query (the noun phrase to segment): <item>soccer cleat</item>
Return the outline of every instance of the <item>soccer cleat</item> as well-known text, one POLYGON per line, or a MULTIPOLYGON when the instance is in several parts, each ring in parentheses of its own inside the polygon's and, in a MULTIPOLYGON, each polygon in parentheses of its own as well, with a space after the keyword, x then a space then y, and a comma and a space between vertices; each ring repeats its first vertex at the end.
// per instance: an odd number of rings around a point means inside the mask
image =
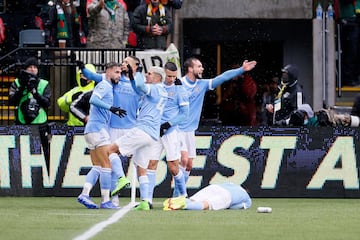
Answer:
POLYGON ((163 210, 165 211, 167 211, 174 210, 170 208, 170 204, 171 198, 166 199, 163 203, 163 210))
POLYGON ((170 198, 164 201, 163 204, 164 207, 163 210, 176 210, 185 209, 186 207, 186 197, 184 196, 180 196, 175 198, 170 198))
POLYGON ((116 196, 112 198, 111 201, 113 204, 114 205, 119 208, 120 208, 120 205, 118 196, 116 196))
POLYGON ((108 202, 102 203, 100 204, 100 208, 103 209, 118 209, 118 207, 114 205, 111 201, 106 201, 108 202))
POLYGON ((113 196, 119 193, 121 189, 123 189, 125 187, 129 187, 130 185, 130 181, 126 176, 122 176, 124 177, 119 178, 117 184, 115 188, 111 193, 111 196, 113 196))
POLYGON ((183 209, 186 208, 186 197, 184 196, 178 196, 180 197, 172 198, 171 205, 171 207, 175 210, 183 209))
POLYGON ((89 196, 82 194, 78 196, 77 201, 85 206, 86 208, 91 209, 97 209, 99 208, 98 205, 93 202, 89 196))
POLYGON ((150 210, 150 203, 144 200, 142 201, 136 206, 135 206, 134 210, 139 210, 146 211, 150 210))

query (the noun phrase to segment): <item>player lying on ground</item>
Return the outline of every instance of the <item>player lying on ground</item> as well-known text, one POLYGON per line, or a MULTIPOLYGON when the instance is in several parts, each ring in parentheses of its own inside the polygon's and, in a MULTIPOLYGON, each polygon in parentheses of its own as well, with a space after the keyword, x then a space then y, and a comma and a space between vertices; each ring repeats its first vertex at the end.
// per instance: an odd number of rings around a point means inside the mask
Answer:
POLYGON ((212 210, 235 209, 246 209, 251 207, 252 202, 250 197, 246 190, 239 185, 231 183, 224 183, 220 184, 213 184, 206 187, 202 189, 189 198, 186 198, 183 196, 173 198, 169 198, 164 201, 163 206, 164 206, 163 210, 212 210))

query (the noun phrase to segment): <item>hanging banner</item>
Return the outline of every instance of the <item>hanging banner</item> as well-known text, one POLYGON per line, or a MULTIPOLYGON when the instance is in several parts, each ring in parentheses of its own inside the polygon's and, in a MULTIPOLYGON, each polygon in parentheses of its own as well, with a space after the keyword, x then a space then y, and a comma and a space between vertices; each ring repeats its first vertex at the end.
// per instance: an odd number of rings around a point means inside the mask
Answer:
MULTIPOLYGON (((359 167, 358 153, 360 145, 360 131, 356 128, 283 128, 261 127, 214 127, 202 127, 196 133, 197 154, 187 186, 189 195, 203 187, 213 183, 230 182, 242 185, 248 189, 252 197, 318 197, 341 198, 359 198, 359 167)), ((53 125, 51 129, 49 167, 46 163, 37 127, 33 126, 0 126, 0 139, 2 146, 0 150, 0 196, 77 196, 80 192, 85 180, 85 176, 91 167, 90 158, 83 135, 83 128, 79 127, 74 128, 61 125, 53 125)), ((155 197, 166 197, 171 196, 173 183, 165 161, 160 161, 157 173, 157 186, 155 190, 155 197)), ((130 178, 132 173, 129 169, 129 161, 124 158, 124 168, 130 178)), ((130 196, 130 189, 126 189, 121 194, 125 196, 130 196)), ((97 184, 92 194, 99 195, 99 188, 97 184)))
POLYGON ((166 51, 158 50, 154 50, 136 51, 136 55, 140 60, 143 66, 143 73, 146 73, 150 67, 155 66, 164 67, 165 63, 169 61, 175 63, 178 68, 178 78, 181 78, 181 69, 180 58, 178 50, 172 42, 167 49, 166 51))

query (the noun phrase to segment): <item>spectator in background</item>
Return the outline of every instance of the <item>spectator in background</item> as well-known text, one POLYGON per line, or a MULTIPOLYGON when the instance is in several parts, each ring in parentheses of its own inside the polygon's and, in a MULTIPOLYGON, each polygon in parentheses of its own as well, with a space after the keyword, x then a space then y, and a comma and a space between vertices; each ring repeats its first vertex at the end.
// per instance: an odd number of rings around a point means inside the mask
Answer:
POLYGON ((88 35, 88 27, 87 10, 87 0, 74 0, 77 11, 81 18, 81 23, 82 23, 81 27, 86 37, 87 38, 88 35))
MULTIPOLYGON (((95 85, 95 82, 91 80, 86 78, 82 73, 80 69, 76 75, 76 79, 78 86, 75 87, 68 91, 63 95, 61 97, 57 99, 57 103, 60 109, 64 112, 68 113, 68 120, 66 124, 69 126, 84 126, 84 122, 75 117, 70 110, 70 106, 72 102, 76 100, 78 96, 84 92, 85 92, 89 91, 93 89, 95 85)), ((85 67, 90 71, 95 73, 96 71, 95 66, 91 64, 86 64, 85 67)))
POLYGON ((273 104, 269 104, 265 107, 270 113, 274 114, 274 119, 273 123, 289 119, 290 115, 293 111, 297 110, 300 105, 304 103, 304 98, 302 88, 298 83, 298 71, 297 66, 293 65, 294 64, 290 64, 285 66, 282 70, 282 74, 281 83, 279 86, 279 91, 275 99, 273 104))
MULTIPOLYGON (((176 9, 180 9, 182 6, 182 2, 184 1, 180 0, 160 0, 160 3, 164 5, 166 7, 170 9, 171 8, 176 9)), ((141 0, 141 4, 149 4, 150 2, 150 0, 141 0)))
POLYGON ((132 26, 133 22, 133 13, 135 10, 140 4, 141 3, 143 3, 142 0, 124 0, 127 6, 128 17, 129 17, 130 22, 130 26, 132 26))
MULTIPOLYGON (((129 38, 128 42, 129 46, 134 47, 138 46, 137 45, 137 39, 136 34, 133 30, 132 27, 134 23, 133 16, 135 8, 141 4, 149 4, 151 0, 125 0, 126 3, 128 7, 128 13, 130 20, 131 30, 129 34, 129 38)), ((160 3, 164 5, 167 8, 172 11, 172 22, 174 22, 173 10, 176 9, 180 9, 182 6, 182 0, 160 0, 160 3)))
POLYGON ((130 23, 128 15, 126 9, 126 4, 122 1, 122 5, 116 0, 93 0, 87 4, 88 17, 88 23, 89 31, 87 47, 90 48, 97 48, 116 49, 125 48, 127 44, 129 32, 130 23))
POLYGON ((6 30, 5 25, 1 17, 0 18, 0 46, 5 42, 6 38, 6 32, 5 32, 6 30))
POLYGON ((316 127, 319 126, 317 115, 314 114, 313 110, 309 104, 303 104, 299 106, 297 110, 292 113, 291 113, 290 117, 288 121, 283 121, 283 125, 298 126, 316 127))
POLYGON ((341 81, 343 85, 348 86, 360 86, 360 69, 359 71, 360 60, 360 1, 344 0, 335 0, 334 3, 336 20, 340 23, 340 36, 342 57, 341 62, 342 72, 341 81))
POLYGON ((24 63, 24 70, 21 70, 20 74, 11 85, 9 91, 9 105, 15 106, 15 124, 24 125, 39 125, 39 134, 47 167, 49 170, 50 162, 50 146, 49 139, 50 129, 48 123, 48 118, 47 111, 51 103, 51 89, 48 81, 40 78, 38 75, 39 70, 38 67, 38 60, 34 57, 29 57, 24 63))
POLYGON ((135 9, 134 14, 134 19, 133 28, 137 36, 137 47, 141 49, 158 49, 165 50, 167 47, 167 36, 171 33, 172 29, 172 23, 171 14, 169 10, 161 4, 159 0, 151 0, 148 4, 144 4, 140 5, 135 9))
MULTIPOLYGON (((241 126, 256 126, 256 101, 255 97, 257 92, 257 85, 256 83, 249 74, 244 74, 239 76, 235 76, 232 80, 227 82, 222 85, 222 100, 220 106, 220 119, 224 125, 241 126)), ((239 68, 241 64, 235 64, 230 68, 239 68)))
POLYGON ((342 125, 346 126, 355 127, 359 127, 360 125, 360 95, 359 95, 355 98, 350 114, 345 114, 340 116, 341 118, 342 125))
POLYGON ((124 0, 127 6, 127 10, 130 23, 130 27, 128 41, 128 47, 137 47, 137 39, 136 34, 133 29, 133 14, 135 10, 140 4, 141 0, 124 0))
POLYGON ((312 108, 309 104, 303 104, 299 106, 298 111, 302 111, 304 114, 304 120, 303 124, 306 126, 315 127, 319 126, 319 125, 318 121, 317 116, 314 112, 312 108))
POLYGON ((52 46, 59 46, 59 39, 66 40, 66 47, 80 47, 85 45, 86 43, 83 38, 85 33, 82 28, 82 23, 81 18, 77 11, 73 0, 57 0, 54 5, 50 7, 48 16, 49 20, 45 23, 45 27, 50 34, 49 44, 52 46))
POLYGON ((269 104, 273 104, 278 91, 278 87, 279 79, 278 77, 273 77, 269 80, 271 81, 266 81, 262 86, 262 96, 260 108, 259 110, 257 119, 258 125, 272 125, 273 123, 273 114, 268 111, 267 112, 266 106, 269 104))
POLYGON ((19 32, 26 29, 37 29, 38 27, 35 20, 38 12, 37 4, 41 2, 41 0, 18 0, 16 1, 6 1, 6 9, 5 13, 1 14, 0 16, 6 28, 4 32, 6 38, 5 38, 3 42, 0 46, 0 56, 2 56, 6 53, 12 50, 17 48, 19 43, 19 32))
POLYGON ((38 75, 38 61, 35 57, 31 57, 26 60, 24 64, 24 70, 20 71, 20 76, 11 84, 9 92, 9 104, 16 106, 15 115, 15 123, 24 125, 25 124, 43 124, 47 122, 47 110, 50 105, 51 93, 50 87, 48 81, 40 78, 38 75))

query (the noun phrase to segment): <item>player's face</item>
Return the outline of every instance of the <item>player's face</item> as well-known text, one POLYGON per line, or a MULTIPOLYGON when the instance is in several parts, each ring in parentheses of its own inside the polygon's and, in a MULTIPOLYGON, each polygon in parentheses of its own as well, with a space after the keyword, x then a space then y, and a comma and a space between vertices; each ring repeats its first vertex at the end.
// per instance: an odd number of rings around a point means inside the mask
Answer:
POLYGON ((193 67, 191 67, 192 74, 193 74, 196 79, 201 79, 202 77, 202 76, 204 69, 201 62, 199 60, 195 60, 194 62, 193 60, 193 67))
POLYGON ((109 74, 108 78, 110 79, 113 84, 117 84, 119 82, 121 74, 121 67, 116 66, 109 69, 109 74))
POLYGON ((161 81, 161 76, 159 74, 152 71, 148 71, 150 72, 147 72, 145 77, 146 79, 145 83, 157 83, 161 81))
POLYGON ((165 73, 166 77, 165 78, 165 82, 163 82, 167 85, 172 85, 174 82, 177 76, 177 71, 171 71, 167 69, 165 69, 165 73))
POLYGON ((133 58, 129 57, 126 57, 123 61, 121 65, 121 70, 126 73, 128 73, 128 67, 126 66, 130 65, 134 73, 136 71, 137 67, 136 62, 133 58))

